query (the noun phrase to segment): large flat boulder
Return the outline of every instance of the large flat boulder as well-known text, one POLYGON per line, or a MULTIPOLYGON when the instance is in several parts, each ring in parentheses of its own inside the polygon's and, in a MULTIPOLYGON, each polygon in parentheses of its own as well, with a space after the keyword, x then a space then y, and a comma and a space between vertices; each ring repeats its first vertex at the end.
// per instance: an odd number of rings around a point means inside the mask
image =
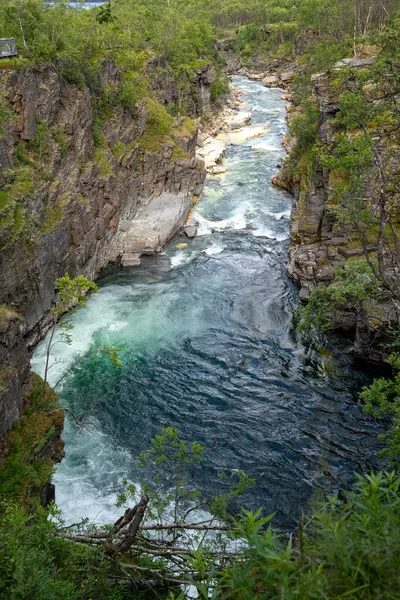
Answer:
POLYGON ((373 64, 373 58, 358 58, 353 57, 349 58, 345 58, 335 63, 333 69, 340 69, 344 67, 353 67, 357 68, 369 66, 373 64))
POLYGON ((127 228, 125 223, 125 231, 121 239, 121 253, 122 257, 121 261, 124 266, 132 266, 140 264, 140 255, 156 253, 170 240, 187 219, 193 201, 189 194, 180 194, 162 193, 161 195, 152 197, 141 206, 127 228))
POLYGON ((269 131, 268 125, 263 124, 261 125, 253 125, 247 126, 237 130, 223 133, 219 134, 216 139, 226 144, 238 145, 250 139, 262 136, 269 131))
POLYGON ((226 119, 226 122, 224 126, 224 130, 235 130, 240 129, 248 124, 251 120, 252 116, 251 112, 241 111, 237 113, 230 116, 232 117, 226 119))
POLYGON ((264 74, 266 73, 250 73, 249 75, 248 73, 248 78, 252 80, 259 81, 264 79, 266 75, 264 74))

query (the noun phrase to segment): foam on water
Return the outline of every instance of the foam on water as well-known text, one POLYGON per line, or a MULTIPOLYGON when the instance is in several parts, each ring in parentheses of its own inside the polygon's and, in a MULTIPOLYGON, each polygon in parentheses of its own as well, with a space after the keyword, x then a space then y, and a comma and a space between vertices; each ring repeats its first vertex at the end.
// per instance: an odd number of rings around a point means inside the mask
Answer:
POLYGON ((170 260, 171 268, 175 268, 181 266, 190 262, 193 258, 193 253, 186 252, 184 251, 180 251, 171 257, 170 260))
POLYGON ((223 246, 213 245, 205 249, 205 253, 210 256, 214 255, 219 254, 222 252, 223 252, 224 248, 223 246))
POLYGON ((252 231, 252 235, 256 237, 265 237, 274 240, 278 241, 282 241, 288 239, 289 235, 288 233, 279 234, 277 233, 272 229, 268 227, 259 227, 259 228, 252 231))

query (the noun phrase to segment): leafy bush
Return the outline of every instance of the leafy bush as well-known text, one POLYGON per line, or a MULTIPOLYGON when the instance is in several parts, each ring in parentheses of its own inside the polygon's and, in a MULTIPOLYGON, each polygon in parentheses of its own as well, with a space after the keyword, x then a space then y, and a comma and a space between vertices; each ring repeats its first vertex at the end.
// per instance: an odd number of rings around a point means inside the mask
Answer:
POLYGON ((379 419, 387 419, 389 416, 391 424, 387 431, 379 436, 388 443, 382 451, 382 455, 387 455, 391 461, 393 465, 398 466, 400 459, 400 354, 394 353, 387 359, 393 370, 393 378, 375 378, 371 385, 365 387, 360 395, 365 404, 365 411, 370 414, 379 419))
POLYGON ((291 125, 291 131, 296 139, 296 150, 300 153, 308 149, 315 144, 316 140, 317 126, 319 113, 310 101, 305 101, 302 107, 302 113, 295 117, 291 125))
POLYGON ((0 505, 0 591, 1 598, 56 600, 87 600, 94 598, 101 600, 122 600, 129 597, 125 584, 111 583, 113 572, 112 563, 98 551, 68 542, 56 533, 62 523, 56 510, 51 509, 49 520, 47 511, 40 509, 33 515, 26 512, 23 508, 7 503, 0 505))
POLYGON ((370 267, 365 260, 359 260, 335 269, 335 281, 329 285, 318 287, 311 293, 308 304, 300 308, 298 315, 298 329, 304 333, 309 333, 328 330, 337 327, 345 318, 354 324, 357 316, 373 299, 378 297, 381 292, 381 288, 370 267))
POLYGON ((300 598, 304 600, 321 599, 377 600, 383 598, 396 598, 400 587, 400 571, 397 566, 400 553, 400 479, 393 473, 380 473, 359 477, 355 491, 348 493, 345 503, 336 494, 323 503, 314 507, 314 511, 309 519, 303 519, 297 534, 284 543, 270 527, 270 518, 261 518, 259 513, 246 513, 237 533, 245 542, 240 558, 222 572, 213 573, 206 584, 198 586, 201 598, 246 600, 253 598, 294 600, 300 598), (212 577, 218 582, 213 586, 212 577))
POLYGON ((123 107, 128 109, 133 108, 138 105, 145 95, 145 90, 141 88, 139 84, 132 79, 125 79, 121 84, 119 89, 118 98, 123 107))

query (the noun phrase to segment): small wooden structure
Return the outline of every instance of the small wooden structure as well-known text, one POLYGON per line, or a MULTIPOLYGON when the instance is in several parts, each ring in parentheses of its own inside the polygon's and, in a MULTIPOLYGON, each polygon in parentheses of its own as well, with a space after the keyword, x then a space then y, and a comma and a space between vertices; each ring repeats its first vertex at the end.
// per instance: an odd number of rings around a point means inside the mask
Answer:
POLYGON ((15 39, 13 38, 0 38, 0 60, 3 58, 10 58, 18 56, 18 54, 15 39))

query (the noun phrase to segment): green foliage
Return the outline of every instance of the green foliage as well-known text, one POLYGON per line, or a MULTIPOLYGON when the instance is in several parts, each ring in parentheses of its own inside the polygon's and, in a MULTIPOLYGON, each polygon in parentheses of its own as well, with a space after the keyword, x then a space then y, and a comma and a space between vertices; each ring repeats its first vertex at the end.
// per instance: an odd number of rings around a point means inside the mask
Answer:
POLYGON ((236 36, 236 42, 238 49, 242 52, 244 56, 251 56, 260 46, 263 42, 264 38, 260 28, 256 23, 252 23, 241 26, 236 36))
POLYGON ((52 137, 56 143, 60 151, 61 155, 64 155, 69 148, 70 140, 69 136, 65 132, 64 127, 58 126, 53 129, 51 133, 52 137))
POLYGON ((368 306, 381 294, 381 288, 369 265, 363 260, 358 260, 344 265, 335 269, 335 281, 328 286, 318 287, 311 293, 308 304, 299 309, 297 328, 304 333, 310 334, 320 331, 325 331, 335 328, 340 323, 347 319, 350 323, 354 324, 356 315, 367 310, 368 306))
POLYGON ((97 148, 95 152, 95 156, 94 157, 96 162, 100 168, 100 176, 104 179, 108 179, 112 175, 113 171, 112 165, 109 158, 107 154, 107 150, 104 148, 97 148))
POLYGON ((381 598, 397 598, 400 581, 400 574, 397 563, 400 550, 400 479, 392 473, 380 473, 358 478, 356 490, 347 494, 347 501, 341 502, 336 494, 322 504, 315 506, 311 519, 303 520, 297 533, 298 544, 281 540, 270 526, 270 518, 262 518, 259 513, 245 513, 236 533, 245 543, 238 559, 221 572, 212 572, 206 583, 198 585, 201 598, 246 600, 256 598, 293 600, 299 598, 306 600, 328 599, 377 600, 381 598))
POLYGON ((135 108, 145 97, 149 95, 149 92, 146 85, 146 80, 144 80, 143 75, 139 72, 130 72, 125 74, 120 86, 118 95, 118 99, 124 108, 129 109, 135 108))
POLYGON ((301 155, 304 151, 308 151, 316 142, 317 125, 319 113, 310 101, 305 101, 302 107, 302 112, 292 120, 291 131, 294 135, 296 139, 296 152, 301 155))
POLYGON ((34 191, 35 185, 35 173, 33 168, 29 165, 24 165, 17 168, 9 173, 9 181, 0 192, 0 234, 3 238, 2 245, 6 248, 16 241, 20 235, 26 232, 29 219, 24 204, 26 197, 31 195, 34 191))
POLYGON ((93 141, 95 146, 100 148, 103 144, 104 137, 101 132, 101 123, 99 119, 95 118, 92 125, 93 129, 92 134, 93 132, 93 141))
POLYGON ((37 120, 35 128, 35 134, 33 139, 28 142, 28 148, 33 151, 37 160, 42 160, 48 151, 49 145, 49 130, 47 125, 45 121, 37 120))
POLYGON ((50 513, 40 508, 33 516, 24 509, 7 501, 0 506, 0 588, 1 598, 56 600, 124 600, 132 597, 125 584, 117 582, 109 584, 116 572, 111 563, 99 550, 71 543, 58 535, 58 530, 63 524, 56 508, 51 508, 50 513))
POLYGON ((321 161, 322 166, 331 169, 345 169, 348 173, 350 180, 357 178, 371 165, 373 158, 373 153, 371 145, 365 135, 361 133, 351 136, 345 132, 335 135, 335 145, 333 150, 323 147, 319 148, 318 154, 321 161))
POLYGON ((394 466, 398 467, 400 460, 400 354, 394 353, 387 359, 393 370, 393 374, 392 378, 375 378, 370 386, 365 386, 360 396, 365 403, 365 411, 370 414, 379 419, 385 419, 390 418, 390 426, 386 432, 380 435, 381 439, 384 439, 387 445, 382 451, 382 455, 387 455, 394 466))
POLYGON ((347 43, 328 39, 315 44, 312 44, 300 58, 302 67, 302 74, 306 74, 309 78, 310 74, 316 73, 329 72, 334 64, 341 59, 350 55, 351 55, 351 49, 347 43))
POLYGON ((219 75, 211 85, 211 91, 210 89, 211 96, 211 100, 214 102, 223 97, 228 93, 229 89, 229 81, 225 76, 219 75))
POLYGON ((342 125, 348 130, 354 130, 366 125, 369 121, 373 121, 376 117, 377 113, 377 109, 372 102, 368 102, 364 94, 361 91, 355 92, 346 91, 339 96, 339 112, 337 116, 337 122, 342 125))
POLYGON ((4 97, 4 90, 0 88, 0 136, 4 135, 3 134, 6 123, 12 118, 12 113, 10 109, 5 106, 4 97))
POLYGON ((148 100, 147 103, 148 115, 146 125, 146 133, 149 135, 168 135, 171 131, 174 120, 160 103, 152 100, 148 100))
POLYGON ((39 230, 41 235, 45 235, 54 231, 62 222, 64 218, 64 209, 68 202, 68 197, 59 197, 53 206, 48 202, 45 208, 45 219, 41 225, 39 230))
MULTIPOLYGON (((54 434, 56 428, 60 433, 63 423, 63 412, 59 408, 56 395, 50 387, 46 385, 43 390, 43 380, 38 376, 33 374, 33 388, 29 400, 29 404, 20 420, 16 421, 7 438, 4 450, 5 459, 0 466, 0 498, 21 503, 31 507, 39 505, 39 495, 45 484, 49 481, 53 467, 53 462, 48 458, 40 456, 40 451, 54 434)), ((62 445, 60 441, 58 452, 62 453, 62 445)))
POLYGON ((52 313, 55 318, 58 318, 73 307, 81 307, 85 305, 87 300, 86 296, 89 293, 96 293, 98 289, 95 283, 89 280, 82 275, 72 278, 67 273, 66 275, 56 280, 57 300, 55 305, 52 310, 52 313))

